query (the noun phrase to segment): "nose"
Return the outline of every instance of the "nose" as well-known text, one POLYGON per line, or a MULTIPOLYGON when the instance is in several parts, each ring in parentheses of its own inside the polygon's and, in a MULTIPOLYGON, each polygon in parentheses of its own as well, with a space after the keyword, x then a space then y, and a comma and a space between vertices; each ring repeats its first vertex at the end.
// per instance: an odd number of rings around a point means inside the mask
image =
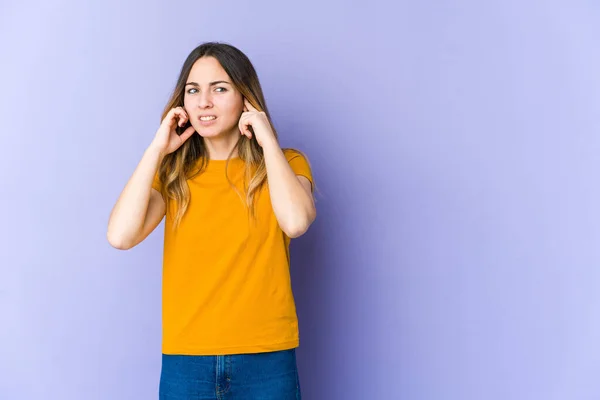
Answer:
POLYGON ((212 106, 212 101, 210 91, 201 91, 198 95, 198 107, 201 108, 208 108, 212 106))

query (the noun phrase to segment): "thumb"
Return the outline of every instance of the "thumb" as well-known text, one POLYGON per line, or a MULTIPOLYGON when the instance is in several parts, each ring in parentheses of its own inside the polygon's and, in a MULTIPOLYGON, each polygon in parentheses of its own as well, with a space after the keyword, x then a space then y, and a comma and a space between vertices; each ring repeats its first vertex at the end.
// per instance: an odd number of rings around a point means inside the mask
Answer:
POLYGON ((179 137, 181 138, 182 142, 185 142, 195 131, 196 130, 192 127, 194 126, 189 126, 179 137))

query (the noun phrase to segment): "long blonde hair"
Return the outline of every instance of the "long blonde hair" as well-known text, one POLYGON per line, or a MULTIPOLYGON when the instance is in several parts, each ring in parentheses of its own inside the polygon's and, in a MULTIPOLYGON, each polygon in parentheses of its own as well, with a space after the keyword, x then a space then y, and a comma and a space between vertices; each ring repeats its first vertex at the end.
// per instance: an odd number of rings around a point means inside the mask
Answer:
MULTIPOLYGON (((259 111, 264 111, 277 141, 278 136, 271 119, 257 74, 252 64, 246 55, 238 49, 229 44, 214 42, 207 42, 195 48, 188 56, 183 65, 174 90, 164 109, 161 120, 165 118, 170 109, 184 105, 185 86, 192 67, 199 58, 210 56, 216 58, 228 75, 236 89, 259 111)), ((187 180, 202 172, 208 164, 209 156, 202 137, 194 133, 178 150, 165 156, 158 170, 159 179, 162 184, 162 191, 168 210, 171 201, 175 201, 178 207, 173 217, 173 230, 178 227, 190 203, 190 192, 187 180)), ((226 168, 236 148, 240 158, 245 164, 244 184, 245 196, 240 193, 226 174, 227 179, 232 186, 244 200, 249 210, 250 217, 256 218, 255 203, 260 189, 265 185, 267 174, 263 151, 253 134, 251 140, 242 135, 227 160, 226 168)), ((186 127, 177 130, 179 134, 183 131, 186 127)))

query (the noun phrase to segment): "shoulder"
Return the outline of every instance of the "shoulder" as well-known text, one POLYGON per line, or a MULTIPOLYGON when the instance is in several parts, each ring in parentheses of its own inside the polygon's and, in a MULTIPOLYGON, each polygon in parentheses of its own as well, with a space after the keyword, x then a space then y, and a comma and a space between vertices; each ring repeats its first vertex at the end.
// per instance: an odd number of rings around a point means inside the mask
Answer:
POLYGON ((308 157, 301 151, 297 149, 289 148, 284 148, 282 150, 288 161, 289 162, 297 158, 299 158, 303 159, 308 162, 308 157))
POLYGON ((313 179, 312 168, 307 156, 301 151, 296 149, 286 148, 288 149, 282 149, 288 162, 290 166, 293 171, 297 176, 306 178, 307 182, 306 185, 308 188, 308 183, 310 183, 311 191, 313 187, 313 179))

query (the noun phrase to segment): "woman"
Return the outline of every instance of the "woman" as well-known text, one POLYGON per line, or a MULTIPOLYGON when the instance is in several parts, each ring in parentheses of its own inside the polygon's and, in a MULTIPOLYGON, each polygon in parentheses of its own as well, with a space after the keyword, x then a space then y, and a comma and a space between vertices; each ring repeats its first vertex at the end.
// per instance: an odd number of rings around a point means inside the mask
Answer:
POLYGON ((159 393, 161 399, 300 399, 300 391, 295 351, 299 344, 298 323, 289 272, 289 242, 307 230, 316 217, 311 170, 307 158, 299 151, 280 148, 255 69, 243 53, 231 45, 210 42, 201 45, 190 53, 183 66, 173 94, 165 109, 160 127, 113 209, 110 217, 107 236, 111 245, 120 249, 132 248, 146 238, 166 215, 163 264, 163 325, 162 364, 159 393))

